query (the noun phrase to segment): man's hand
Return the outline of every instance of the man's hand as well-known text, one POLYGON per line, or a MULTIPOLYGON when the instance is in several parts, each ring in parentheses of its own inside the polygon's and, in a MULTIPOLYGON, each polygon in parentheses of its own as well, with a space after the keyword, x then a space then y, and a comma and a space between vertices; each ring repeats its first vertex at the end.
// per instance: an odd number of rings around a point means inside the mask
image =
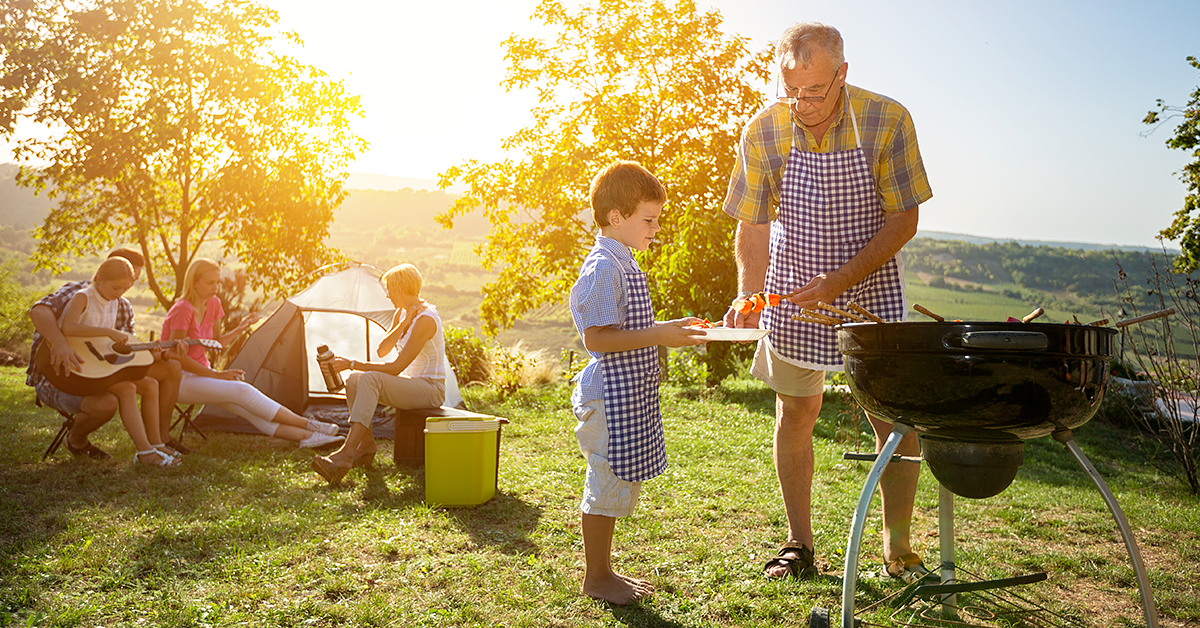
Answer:
POLYGON ((78 354, 68 343, 64 342, 58 346, 49 345, 50 357, 49 363, 54 372, 64 377, 68 375, 73 371, 81 371, 83 362, 81 357, 78 354))
POLYGON ((800 307, 810 309, 816 309, 819 303, 833 303, 838 296, 845 290, 837 281, 825 274, 818 274, 803 287, 787 296, 788 301, 800 307))
POLYGON ((723 322, 726 327, 733 328, 758 328, 761 316, 761 312, 750 312, 743 314, 732 307, 730 307, 724 317, 723 322))

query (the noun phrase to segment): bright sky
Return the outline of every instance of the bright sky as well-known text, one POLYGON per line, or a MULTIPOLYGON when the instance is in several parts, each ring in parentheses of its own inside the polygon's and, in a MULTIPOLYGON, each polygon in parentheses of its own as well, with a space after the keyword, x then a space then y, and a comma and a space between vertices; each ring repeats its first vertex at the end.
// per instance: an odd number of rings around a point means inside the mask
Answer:
MULTIPOLYGON (((911 110, 935 197, 921 208, 921 228, 990 237, 1157 246, 1156 234, 1182 204, 1184 186, 1173 173, 1189 161, 1189 154, 1164 147, 1175 123, 1146 138, 1141 120, 1158 98, 1180 106, 1200 82, 1200 76, 1184 59, 1200 55, 1200 3, 1193 0, 1116 1, 1112 0, 1009 0, 998 2, 859 0, 701 0, 700 5, 718 8, 728 31, 748 36, 759 46, 769 44, 790 22, 816 20, 836 26, 845 38, 850 83, 896 98, 911 110)), ((501 43, 510 33, 538 34, 540 25, 530 21, 536 0, 460 0, 456 2, 266 0, 306 42, 304 59, 347 81, 351 91, 362 95, 367 118, 357 129, 372 145, 351 170, 430 180, 445 169, 471 158, 488 161, 500 158, 499 141, 525 125, 532 95, 506 93, 498 86, 504 71, 501 43)))
MULTIPOLYGON (((1157 246, 1156 235, 1181 205, 1185 189, 1175 174, 1191 156, 1164 146, 1178 122, 1171 122, 1147 138, 1141 120, 1158 99, 1181 106, 1200 82, 1200 74, 1185 62, 1188 55, 1200 56, 1200 3, 1195 0, 1007 0, 999 3, 952 0, 698 0, 701 7, 716 7, 725 19, 725 32, 750 36, 756 48, 769 44, 793 21, 817 20, 836 26, 845 38, 850 83, 899 99, 912 113, 935 197, 921 207, 920 228, 997 238, 1157 246)), ((355 129, 372 144, 350 171, 427 179, 469 159, 500 160, 500 141, 527 124, 532 94, 504 92, 499 86, 505 68, 501 43, 509 34, 547 35, 530 17, 537 0, 382 1, 378 0, 261 0, 280 11, 283 26, 297 31, 307 44, 300 58, 347 82, 349 92, 361 95, 366 116, 355 129)))

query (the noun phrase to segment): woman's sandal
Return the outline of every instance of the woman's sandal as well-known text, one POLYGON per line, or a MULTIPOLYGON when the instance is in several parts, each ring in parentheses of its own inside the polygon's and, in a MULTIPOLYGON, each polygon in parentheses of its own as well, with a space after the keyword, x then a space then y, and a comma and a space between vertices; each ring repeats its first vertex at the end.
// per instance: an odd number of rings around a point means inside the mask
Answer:
POLYGON ((776 566, 783 566, 787 568, 791 577, 798 579, 806 579, 815 577, 819 572, 815 565, 813 550, 798 544, 785 544, 779 551, 777 556, 767 561, 764 567, 764 574, 774 578, 767 571, 776 566))
POLYGON ((343 467, 338 465, 330 458, 323 456, 317 456, 313 458, 311 465, 313 470, 320 475, 332 486, 338 485, 345 476, 354 466, 343 467))
POLYGON ((924 565, 922 560, 916 553, 907 553, 885 564, 885 575, 908 584, 913 584, 931 573, 924 565))
POLYGON ((362 467, 369 468, 373 466, 376 450, 355 455, 353 462, 353 467, 362 467))
POLYGON ((152 466, 167 467, 171 467, 178 466, 181 461, 177 458, 171 456, 156 448, 142 451, 137 451, 135 455, 135 462, 152 466), (147 462, 142 460, 141 456, 147 455, 156 454, 160 459, 156 462, 147 462))
POLYGON ((183 454, 166 444, 152 444, 153 448, 172 458, 182 461, 183 454))

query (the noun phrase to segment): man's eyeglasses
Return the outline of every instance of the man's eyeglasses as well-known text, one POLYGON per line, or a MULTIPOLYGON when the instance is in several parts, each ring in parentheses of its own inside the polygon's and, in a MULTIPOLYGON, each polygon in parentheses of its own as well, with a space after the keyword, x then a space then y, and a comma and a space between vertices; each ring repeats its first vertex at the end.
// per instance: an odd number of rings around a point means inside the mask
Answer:
POLYGON ((828 96, 834 83, 836 83, 840 68, 837 68, 831 81, 824 94, 817 96, 802 96, 803 88, 792 87, 785 84, 782 89, 783 93, 780 93, 780 85, 778 75, 777 78, 777 99, 790 105, 795 103, 799 100, 814 104, 821 104, 828 96))

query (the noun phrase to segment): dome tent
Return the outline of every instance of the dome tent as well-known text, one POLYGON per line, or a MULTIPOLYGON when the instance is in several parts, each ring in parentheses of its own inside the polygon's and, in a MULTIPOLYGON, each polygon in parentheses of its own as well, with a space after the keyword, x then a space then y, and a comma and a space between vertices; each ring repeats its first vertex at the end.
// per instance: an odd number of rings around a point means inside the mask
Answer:
MULTIPOLYGON (((395 310, 380 282, 381 272, 370 265, 354 264, 342 270, 321 276, 305 289, 290 297, 262 324, 250 334, 241 350, 227 368, 244 370, 245 381, 299 415, 313 402, 334 402, 345 408, 345 392, 328 393, 315 359, 317 346, 328 345, 336 355, 360 361, 380 361, 374 355, 374 348, 390 326, 395 310)), ((238 432, 259 433, 250 423, 214 405, 204 407, 194 422, 198 428, 238 432)), ((448 369, 446 404, 452 406, 461 402, 453 372, 448 369)), ((394 351, 382 360, 389 361, 396 357, 394 351)))

